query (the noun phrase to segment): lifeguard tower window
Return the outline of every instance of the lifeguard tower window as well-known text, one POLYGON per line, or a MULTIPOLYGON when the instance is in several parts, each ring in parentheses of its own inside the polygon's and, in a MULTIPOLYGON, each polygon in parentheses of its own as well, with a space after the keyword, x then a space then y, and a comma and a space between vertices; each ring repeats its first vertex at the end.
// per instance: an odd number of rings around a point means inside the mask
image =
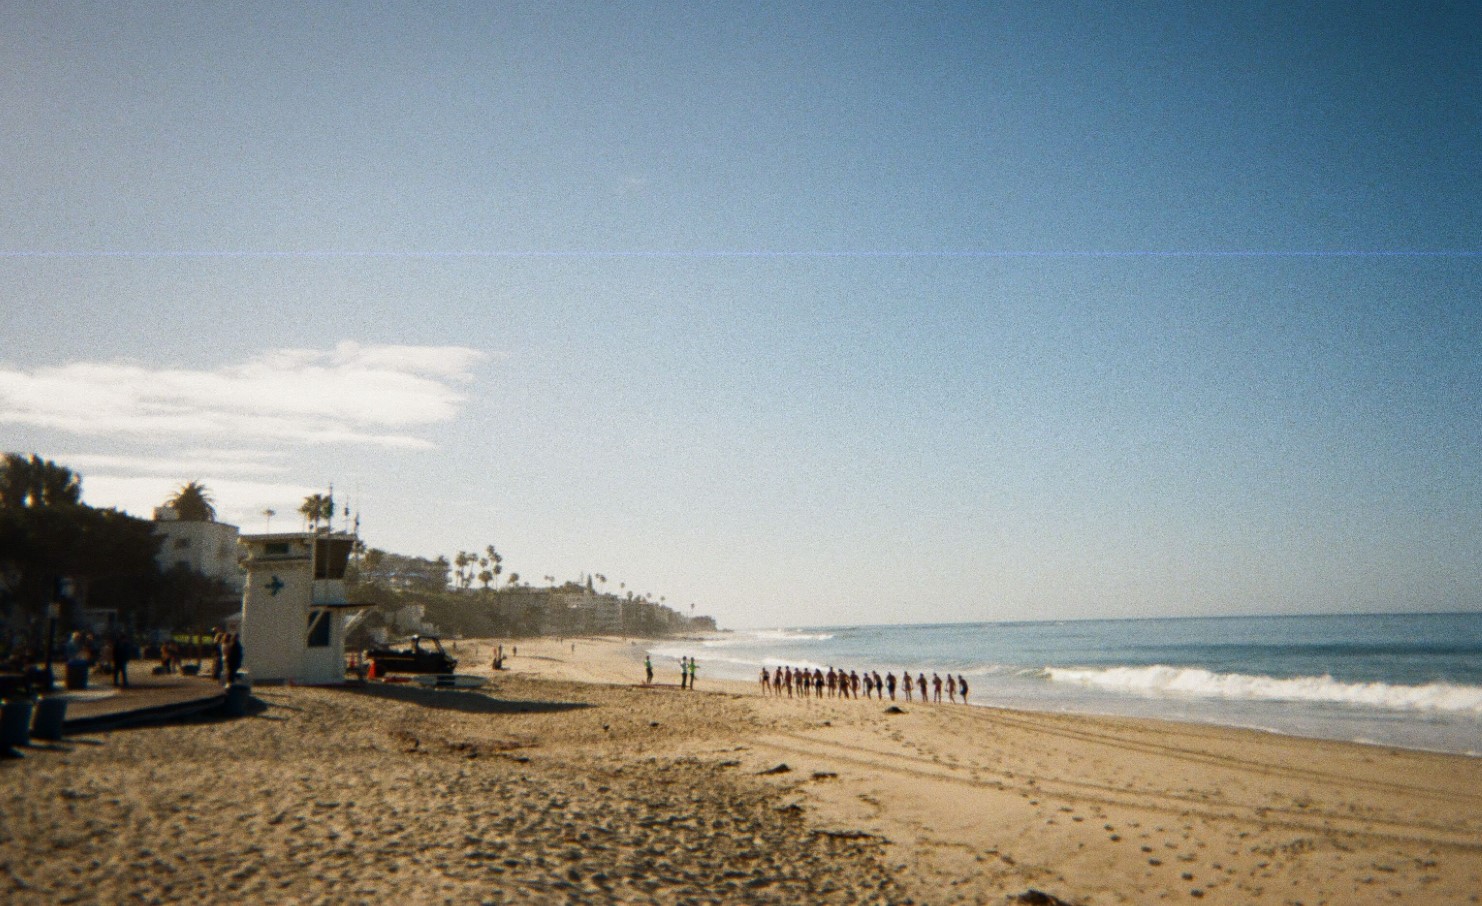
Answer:
POLYGON ((351 538, 319 537, 315 541, 314 576, 315 580, 324 579, 343 579, 350 554, 353 549, 355 539, 351 538))
POLYGON ((327 647, 330 645, 330 612, 326 610, 310 610, 308 618, 308 625, 307 648, 327 647))
POLYGON ((290 552, 290 545, 286 542, 270 542, 264 545, 264 553, 268 556, 287 556, 290 552))

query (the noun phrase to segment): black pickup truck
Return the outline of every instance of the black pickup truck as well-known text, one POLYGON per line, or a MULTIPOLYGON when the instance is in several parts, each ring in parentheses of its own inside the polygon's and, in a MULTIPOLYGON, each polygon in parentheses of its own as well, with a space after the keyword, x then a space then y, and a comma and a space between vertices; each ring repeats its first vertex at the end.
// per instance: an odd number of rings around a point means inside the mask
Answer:
POLYGON ((410 648, 402 649, 391 648, 371 649, 364 652, 364 660, 371 669, 372 675, 378 677, 393 673, 402 674, 454 674, 458 661, 446 653, 438 638, 430 636, 411 636, 410 648))

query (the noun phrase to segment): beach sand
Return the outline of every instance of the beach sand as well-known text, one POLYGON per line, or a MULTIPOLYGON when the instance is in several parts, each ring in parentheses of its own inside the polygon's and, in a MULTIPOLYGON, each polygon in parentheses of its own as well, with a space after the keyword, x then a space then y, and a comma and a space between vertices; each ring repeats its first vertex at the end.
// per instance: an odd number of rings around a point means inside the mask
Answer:
MULTIPOLYGON (((378 683, 342 688, 257 688, 263 708, 248 718, 149 727, 77 737, 0 765, 0 902, 119 902, 568 902, 1005 903, 1033 888, 1077 904, 1180 902, 1251 904, 1482 903, 1482 760, 1192 725, 899 702, 900 714, 875 701, 768 699, 751 684, 708 682, 702 652, 699 691, 680 691, 672 664, 656 664, 658 686, 642 688, 641 647, 618 640, 519 640, 519 652, 482 692, 432 691, 378 683)), ((462 642, 463 669, 489 674, 490 645, 462 642)))

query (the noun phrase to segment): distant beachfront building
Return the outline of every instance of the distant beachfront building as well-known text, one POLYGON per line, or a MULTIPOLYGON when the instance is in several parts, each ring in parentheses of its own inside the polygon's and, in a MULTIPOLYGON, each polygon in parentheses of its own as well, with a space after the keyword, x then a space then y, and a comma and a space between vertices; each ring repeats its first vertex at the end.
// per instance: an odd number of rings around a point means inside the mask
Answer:
POLYGON ((610 635, 620 635, 623 631, 623 601, 615 596, 597 593, 589 588, 575 588, 569 587, 551 592, 552 614, 558 625, 554 628, 575 632, 610 635))
POLYGON ((219 522, 180 520, 173 507, 165 506, 154 509, 154 533, 163 538, 156 560, 161 570, 184 567, 211 578, 222 580, 231 586, 234 594, 239 594, 243 588, 244 576, 240 565, 239 530, 237 526, 219 522))
POLYGON ((377 641, 383 643, 398 638, 413 635, 438 636, 442 634, 438 626, 426 619, 426 604, 414 603, 402 606, 391 612, 387 618, 387 626, 380 631, 377 641))

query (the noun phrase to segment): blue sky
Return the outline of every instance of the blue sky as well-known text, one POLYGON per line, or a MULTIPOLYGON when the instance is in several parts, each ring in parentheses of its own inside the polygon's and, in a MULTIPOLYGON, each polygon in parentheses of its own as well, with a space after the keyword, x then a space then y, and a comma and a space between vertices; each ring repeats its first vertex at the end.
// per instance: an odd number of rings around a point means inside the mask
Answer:
POLYGON ((495 543, 525 580, 594 572, 737 626, 1239 613, 1475 609, 1482 600, 1478 400, 1482 398, 1481 10, 1470 4, 259 4, 238 8, 153 4, 6 4, 0 17, 0 444, 78 466, 88 501, 144 514, 184 480, 205 480, 226 514, 253 531, 329 482, 356 501, 369 544, 427 556, 495 543))

